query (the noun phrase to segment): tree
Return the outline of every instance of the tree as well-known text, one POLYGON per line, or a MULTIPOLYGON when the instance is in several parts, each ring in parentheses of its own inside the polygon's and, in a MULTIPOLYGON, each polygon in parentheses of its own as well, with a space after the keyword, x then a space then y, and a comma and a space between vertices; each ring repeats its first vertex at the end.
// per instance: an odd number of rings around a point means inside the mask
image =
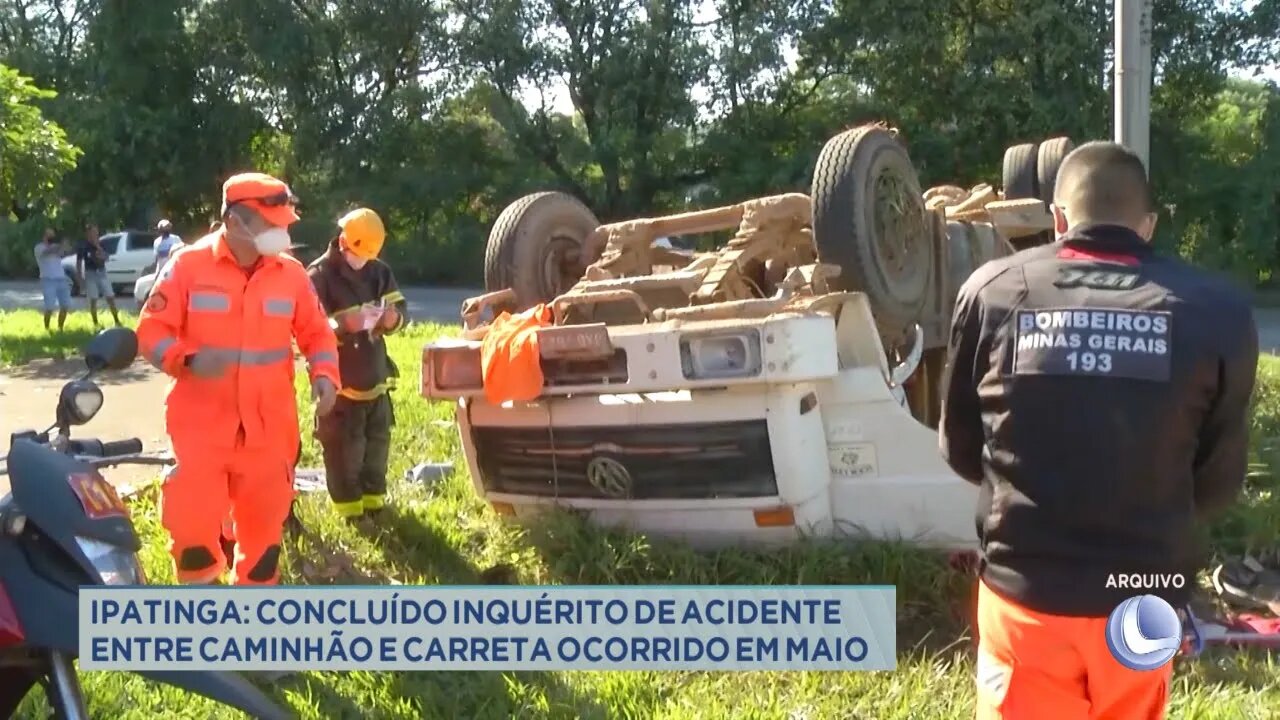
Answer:
POLYGON ((26 219, 35 204, 57 202, 61 178, 75 168, 82 151, 68 141, 63 129, 45 117, 36 103, 56 97, 55 91, 38 89, 31 79, 4 65, 0 65, 0 206, 20 220, 26 219))

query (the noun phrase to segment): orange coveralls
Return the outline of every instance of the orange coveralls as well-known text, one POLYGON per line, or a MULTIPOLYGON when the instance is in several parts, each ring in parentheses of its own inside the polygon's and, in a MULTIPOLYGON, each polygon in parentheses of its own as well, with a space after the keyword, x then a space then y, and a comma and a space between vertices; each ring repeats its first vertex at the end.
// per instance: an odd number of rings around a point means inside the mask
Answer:
POLYGON ((170 549, 180 582, 196 584, 215 582, 227 564, 218 541, 229 509, 239 547, 232 571, 234 584, 276 584, 282 531, 293 497, 293 467, 300 440, 294 385, 293 338, 308 360, 312 380, 324 376, 340 389, 336 338, 302 265, 290 256, 264 256, 251 271, 239 266, 220 230, 191 245, 167 265, 142 312, 137 330, 141 352, 157 367, 174 378, 166 400, 166 425, 178 466, 162 488, 162 521, 172 538, 170 549), (185 364, 186 357, 200 350, 222 353, 228 362, 218 377, 196 376, 185 364))

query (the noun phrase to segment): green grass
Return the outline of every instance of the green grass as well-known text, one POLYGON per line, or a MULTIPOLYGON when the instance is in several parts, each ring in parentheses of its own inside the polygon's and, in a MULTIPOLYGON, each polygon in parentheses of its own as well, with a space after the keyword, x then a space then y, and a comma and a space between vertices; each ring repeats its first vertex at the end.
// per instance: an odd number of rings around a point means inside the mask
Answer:
MULTIPOLYGON (((34 310, 0 310, 0 367, 20 365, 35 359, 48 358, 60 359, 77 356, 95 333, 88 310, 77 310, 70 313, 63 330, 58 331, 56 312, 51 324, 54 329, 50 332, 44 329, 42 313, 34 310)), ((136 316, 124 309, 133 302, 131 298, 117 298, 122 323, 128 327, 136 327, 136 316)), ((104 306, 99 312, 99 320, 108 328, 111 324, 111 314, 104 306)))
MULTIPOLYGON (((421 344, 447 329, 417 324, 392 342, 392 351, 405 377, 395 396, 398 420, 391 469, 394 478, 419 461, 453 460, 459 473, 431 489, 395 481, 391 490, 396 515, 380 537, 364 537, 337 520, 323 494, 306 497, 300 510, 308 535, 290 540, 284 581, 313 584, 336 583, 468 584, 493 565, 510 565, 520 583, 673 584, 897 584, 900 648, 898 670, 878 673, 697 673, 693 672, 527 673, 307 673, 287 678, 266 689, 303 718, 884 718, 969 718, 973 711, 973 668, 967 623, 969 581, 948 569, 942 558, 899 545, 815 543, 769 553, 734 551, 700 555, 680 545, 594 529, 567 515, 527 530, 504 524, 473 494, 461 456, 450 404, 426 402, 416 395, 421 344)), ((1275 717, 1280 704, 1277 663, 1263 654, 1217 650, 1193 661, 1178 660, 1170 717, 1234 720, 1275 717)), ((1280 360, 1264 358, 1254 421, 1254 464, 1243 503, 1213 529, 1218 546, 1231 550, 1274 545, 1280 532, 1274 438, 1280 435, 1280 360)), ((234 713, 203 699, 119 673, 85 673, 84 680, 91 716, 124 719, 236 717, 234 713)), ((173 580, 153 493, 134 500, 134 520, 144 540, 143 562, 154 583, 173 580)), ((307 437, 303 465, 318 465, 317 444, 307 437)), ((35 712, 44 700, 33 696, 24 710, 35 712)))

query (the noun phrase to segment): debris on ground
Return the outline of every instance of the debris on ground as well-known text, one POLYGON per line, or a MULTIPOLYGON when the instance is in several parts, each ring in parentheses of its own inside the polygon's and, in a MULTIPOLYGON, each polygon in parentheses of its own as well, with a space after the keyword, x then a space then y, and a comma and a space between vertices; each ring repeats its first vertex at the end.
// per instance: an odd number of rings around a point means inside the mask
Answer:
POLYGON ((416 483, 422 483, 426 485, 432 485, 447 477, 453 470, 453 464, 445 462, 435 463, 421 463, 406 471, 405 476, 406 480, 416 483))

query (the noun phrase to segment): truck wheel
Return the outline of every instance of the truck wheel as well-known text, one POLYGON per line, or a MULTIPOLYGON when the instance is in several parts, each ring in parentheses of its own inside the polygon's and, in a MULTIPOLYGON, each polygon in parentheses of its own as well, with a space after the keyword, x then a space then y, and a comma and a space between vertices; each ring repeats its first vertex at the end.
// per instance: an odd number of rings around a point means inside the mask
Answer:
POLYGON ((1029 143, 1009 147, 1004 154, 1003 162, 1002 183, 1005 200, 1039 198, 1039 192, 1037 176, 1037 145, 1029 143))
POLYGON ((484 272, 486 291, 491 292, 511 288, 515 292, 519 308, 524 309, 551 300, 569 289, 580 280, 585 269, 581 253, 584 241, 600 224, 589 209, 573 196, 559 192, 541 192, 522 197, 505 208, 492 227, 486 247, 484 272))
POLYGON ((882 335, 898 335, 918 319, 927 296, 933 261, 931 236, 918 176, 904 147, 882 126, 865 126, 843 132, 826 142, 817 160, 812 186, 813 226, 816 248, 822 261, 841 266, 841 274, 830 281, 835 290, 865 292, 882 335))
POLYGON ((1038 182, 1039 196, 1047 205, 1052 203, 1058 172, 1064 159, 1075 147, 1073 141, 1067 137, 1058 137, 1042 142, 1038 147, 1036 167, 1038 182))

